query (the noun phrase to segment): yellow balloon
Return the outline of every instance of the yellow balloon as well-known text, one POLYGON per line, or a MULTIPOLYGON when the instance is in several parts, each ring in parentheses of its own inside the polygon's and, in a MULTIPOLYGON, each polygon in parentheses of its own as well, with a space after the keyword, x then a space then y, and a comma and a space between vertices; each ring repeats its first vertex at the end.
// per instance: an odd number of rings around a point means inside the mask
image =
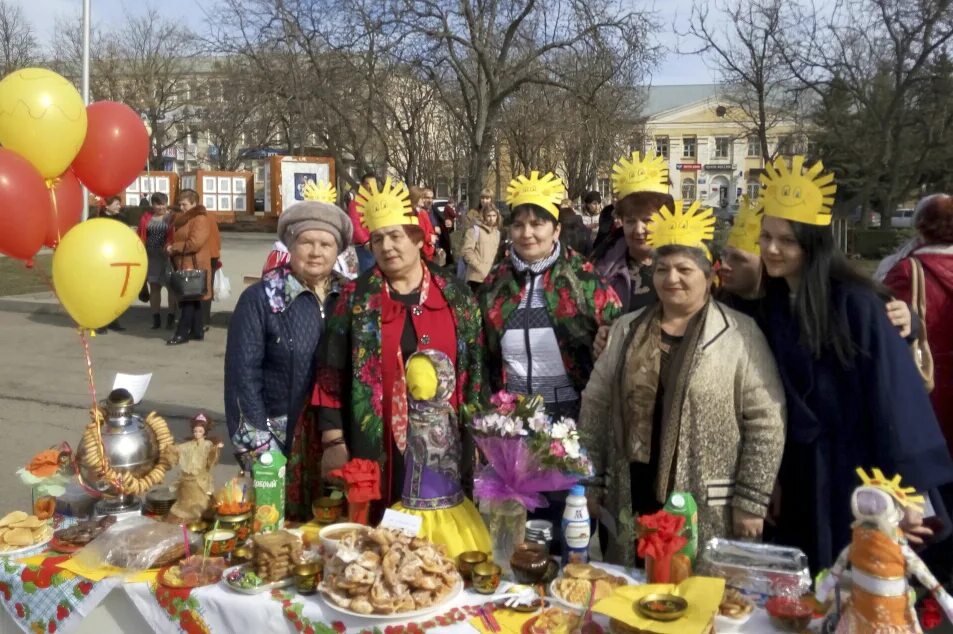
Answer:
POLYGON ((421 401, 431 400, 436 396, 438 383, 435 367, 429 358, 423 355, 416 355, 409 360, 406 371, 406 383, 409 391, 414 400, 421 401))
POLYGON ((57 73, 41 68, 27 68, 8 74, 0 83, 0 144, 25 158, 46 178, 51 179, 60 176, 70 165, 81 149, 87 130, 87 112, 81 96, 72 83, 57 73))
POLYGON ((54 252, 52 270, 54 289, 60 301, 69 314, 81 327, 93 329, 105 326, 120 316, 137 297, 145 280, 148 263, 145 247, 134 230, 113 219, 98 218, 76 225, 64 235, 54 252))

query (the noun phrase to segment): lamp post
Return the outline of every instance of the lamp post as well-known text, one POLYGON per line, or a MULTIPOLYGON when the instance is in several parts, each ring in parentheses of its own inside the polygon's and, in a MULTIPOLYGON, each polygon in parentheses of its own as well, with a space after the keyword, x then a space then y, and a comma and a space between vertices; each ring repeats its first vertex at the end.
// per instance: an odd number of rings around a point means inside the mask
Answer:
MULTIPOLYGON (((83 40, 81 93, 84 105, 89 106, 90 49, 91 17, 91 0, 83 0, 83 40)), ((83 206, 82 219, 84 221, 88 219, 89 211, 89 190, 84 184, 82 188, 84 205, 83 206)))

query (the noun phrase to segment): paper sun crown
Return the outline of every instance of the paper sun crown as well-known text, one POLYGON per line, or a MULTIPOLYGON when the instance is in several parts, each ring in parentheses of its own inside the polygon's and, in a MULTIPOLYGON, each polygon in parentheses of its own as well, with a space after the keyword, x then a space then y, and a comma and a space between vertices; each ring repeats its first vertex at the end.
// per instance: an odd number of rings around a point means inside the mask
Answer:
POLYGON ((793 157, 790 171, 785 160, 779 156, 773 164, 768 164, 760 178, 763 188, 760 200, 766 215, 791 221, 820 226, 830 225, 832 218, 832 208, 836 191, 833 173, 822 173, 824 169, 822 162, 818 161, 809 168, 804 168, 805 156, 798 155, 793 157))
POLYGON ((891 479, 886 478, 879 468, 872 468, 872 475, 868 476, 864 469, 859 467, 856 471, 864 486, 874 487, 882 490, 890 495, 904 508, 910 507, 922 511, 924 506, 924 496, 916 494, 915 487, 901 487, 901 477, 898 473, 891 479))
POLYGON ((372 181, 369 189, 362 185, 359 190, 356 205, 358 212, 362 215, 363 223, 370 232, 386 227, 401 225, 419 225, 419 220, 412 210, 408 190, 402 182, 396 181, 393 184, 389 176, 385 181, 382 188, 378 189, 377 181, 372 181))
POLYGON ((521 175, 513 179, 509 184, 507 189, 506 202, 511 209, 524 204, 533 204, 543 209, 555 218, 559 218, 559 209, 558 205, 565 193, 565 188, 561 180, 549 171, 540 178, 538 171, 532 171, 529 177, 521 175))
POLYGON ((305 200, 322 202, 334 205, 337 205, 337 195, 336 188, 328 182, 322 181, 315 183, 310 181, 304 186, 302 194, 305 200))
POLYGON ((630 158, 622 158, 613 167, 612 188, 617 198, 621 199, 632 193, 639 192, 653 192, 663 194, 669 194, 669 171, 664 158, 655 155, 654 151, 648 151, 643 161, 638 152, 633 152, 630 158))
POLYGON ((683 200, 675 200, 675 210, 670 212, 665 205, 651 216, 647 228, 648 234, 647 243, 654 248, 670 245, 679 245, 703 249, 710 260, 712 255, 703 241, 710 240, 714 237, 715 219, 711 208, 700 208, 700 204, 696 200, 685 210, 683 200))
POLYGON ((744 195, 741 200, 738 213, 735 217, 733 226, 726 242, 727 246, 755 255, 760 255, 759 239, 763 212, 759 201, 752 202, 748 195, 744 195))

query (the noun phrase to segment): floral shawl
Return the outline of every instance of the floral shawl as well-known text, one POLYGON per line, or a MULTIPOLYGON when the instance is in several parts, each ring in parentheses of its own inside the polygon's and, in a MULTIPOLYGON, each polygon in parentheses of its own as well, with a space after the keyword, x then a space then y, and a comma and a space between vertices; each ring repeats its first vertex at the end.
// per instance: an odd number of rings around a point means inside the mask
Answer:
MULTIPOLYGON (((621 315, 621 301, 592 264, 565 246, 559 258, 543 275, 544 298, 559 346, 566 371, 579 394, 584 389, 594 364, 592 345, 599 327, 610 324, 621 315)), ((504 327, 513 311, 517 309, 525 293, 525 273, 518 273, 510 260, 506 259, 494 268, 481 289, 480 304, 486 324, 488 373, 493 391, 501 390, 505 384, 501 346, 504 327)))
MULTIPOLYGON (((343 429, 352 456, 384 462, 387 454, 384 436, 381 337, 381 311, 384 279, 379 269, 375 267, 364 275, 346 284, 329 318, 320 354, 314 404, 319 406, 319 428, 338 427, 343 429)), ((461 413, 477 410, 481 406, 483 386, 484 341, 480 310, 469 289, 435 268, 431 268, 432 282, 442 293, 453 315, 457 337, 456 387, 461 413)))

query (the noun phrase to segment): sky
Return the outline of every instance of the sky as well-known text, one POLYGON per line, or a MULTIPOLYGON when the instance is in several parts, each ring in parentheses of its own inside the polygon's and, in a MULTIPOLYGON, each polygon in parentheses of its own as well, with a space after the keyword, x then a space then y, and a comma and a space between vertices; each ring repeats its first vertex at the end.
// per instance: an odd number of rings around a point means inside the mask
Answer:
MULTIPOLYGON (((49 48, 56 36, 54 25, 56 16, 81 20, 82 0, 13 0, 20 2, 26 17, 36 30, 42 45, 49 48)), ((651 83, 657 85, 712 83, 716 78, 716 74, 706 67, 704 60, 697 56, 687 56, 669 52, 652 74, 651 83)), ((661 27, 656 36, 659 42, 668 49, 674 50, 677 46, 675 29, 684 31, 690 15, 692 0, 655 0, 654 8, 661 27)), ((144 3, 133 0, 91 0, 93 20, 99 29, 121 24, 127 13, 135 14, 143 10, 144 3)), ((201 30, 205 19, 202 9, 214 6, 216 0, 163 0, 157 5, 163 13, 174 16, 182 16, 185 23, 196 30, 201 30)))

